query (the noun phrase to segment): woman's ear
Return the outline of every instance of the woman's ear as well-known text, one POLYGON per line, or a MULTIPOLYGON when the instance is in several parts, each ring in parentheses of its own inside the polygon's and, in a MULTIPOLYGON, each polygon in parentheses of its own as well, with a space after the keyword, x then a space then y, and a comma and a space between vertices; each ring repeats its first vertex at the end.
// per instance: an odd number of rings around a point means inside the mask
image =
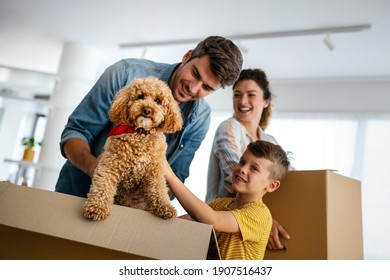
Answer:
POLYGON ((268 193, 269 192, 273 192, 279 188, 280 186, 280 181, 275 179, 273 179, 269 184, 266 189, 268 193))

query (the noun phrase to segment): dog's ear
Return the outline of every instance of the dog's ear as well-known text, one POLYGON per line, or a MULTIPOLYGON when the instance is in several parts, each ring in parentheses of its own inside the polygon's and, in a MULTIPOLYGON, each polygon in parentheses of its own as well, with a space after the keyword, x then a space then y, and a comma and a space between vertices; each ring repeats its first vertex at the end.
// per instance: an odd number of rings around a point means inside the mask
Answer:
POLYGON ((119 91, 115 97, 111 106, 109 113, 109 117, 111 121, 111 122, 121 124, 126 124, 128 120, 128 113, 129 115, 128 105, 133 95, 134 89, 131 84, 130 86, 126 86, 119 91))
POLYGON ((181 111, 177 103, 174 99, 171 93, 169 93, 168 102, 167 102, 165 118, 164 119, 162 130, 166 133, 173 133, 182 129, 183 123, 183 121, 181 111))

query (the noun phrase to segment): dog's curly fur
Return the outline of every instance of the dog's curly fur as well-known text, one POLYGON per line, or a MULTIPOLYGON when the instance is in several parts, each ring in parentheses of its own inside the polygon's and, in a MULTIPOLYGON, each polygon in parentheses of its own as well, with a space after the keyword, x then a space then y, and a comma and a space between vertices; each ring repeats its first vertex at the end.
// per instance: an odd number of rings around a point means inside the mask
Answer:
POLYGON ((153 77, 134 80, 131 84, 119 91, 114 100, 109 113, 109 118, 113 123, 127 125, 131 127, 140 128, 150 131, 149 135, 135 133, 115 135, 108 137, 101 157, 93 175, 91 188, 83 208, 85 217, 95 220, 105 219, 110 213, 113 204, 147 210, 159 217, 166 219, 176 217, 176 210, 170 203, 165 180, 163 174, 163 167, 167 146, 164 133, 173 133, 181 129, 183 124, 180 110, 167 84, 153 77), (135 193, 144 195, 144 202, 133 205, 131 197, 135 193))

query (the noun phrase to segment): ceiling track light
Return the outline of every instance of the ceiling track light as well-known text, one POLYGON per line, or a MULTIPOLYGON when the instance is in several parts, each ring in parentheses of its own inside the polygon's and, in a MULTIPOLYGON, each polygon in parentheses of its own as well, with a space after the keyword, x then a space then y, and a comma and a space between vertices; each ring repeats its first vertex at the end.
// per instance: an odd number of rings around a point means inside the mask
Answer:
MULTIPOLYGON (((275 38, 297 36, 320 35, 324 34, 341 33, 345 33, 358 32, 372 28, 370 24, 361 24, 363 25, 342 26, 336 27, 332 27, 313 29, 304 29, 298 30, 282 31, 262 33, 246 34, 226 36, 225 37, 231 40, 249 40, 256 39, 275 38)), ((191 38, 189 39, 172 40, 156 41, 145 42, 129 43, 125 43, 118 45, 122 48, 133 48, 140 47, 180 45, 187 44, 196 44, 205 38, 191 38)))
POLYGON ((145 58, 146 56, 146 54, 148 50, 147 46, 144 46, 142 50, 142 52, 140 56, 141 58, 145 58))
POLYGON ((326 46, 329 50, 329 51, 333 51, 335 48, 335 47, 333 43, 330 38, 329 33, 326 33, 324 38, 323 41, 326 46))
POLYGON ((241 51, 246 54, 247 53, 249 52, 249 49, 245 46, 242 44, 240 40, 238 40, 236 44, 241 51))

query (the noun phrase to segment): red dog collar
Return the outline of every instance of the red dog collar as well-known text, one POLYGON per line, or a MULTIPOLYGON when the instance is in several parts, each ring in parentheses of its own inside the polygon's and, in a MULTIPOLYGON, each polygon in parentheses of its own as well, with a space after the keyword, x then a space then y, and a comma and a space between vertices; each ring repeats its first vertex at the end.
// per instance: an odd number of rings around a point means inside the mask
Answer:
POLYGON ((150 134, 150 131, 146 130, 143 128, 135 128, 128 125, 120 124, 119 125, 115 125, 111 130, 108 135, 108 137, 123 134, 127 134, 125 133, 132 134, 134 133, 148 135, 150 134))

